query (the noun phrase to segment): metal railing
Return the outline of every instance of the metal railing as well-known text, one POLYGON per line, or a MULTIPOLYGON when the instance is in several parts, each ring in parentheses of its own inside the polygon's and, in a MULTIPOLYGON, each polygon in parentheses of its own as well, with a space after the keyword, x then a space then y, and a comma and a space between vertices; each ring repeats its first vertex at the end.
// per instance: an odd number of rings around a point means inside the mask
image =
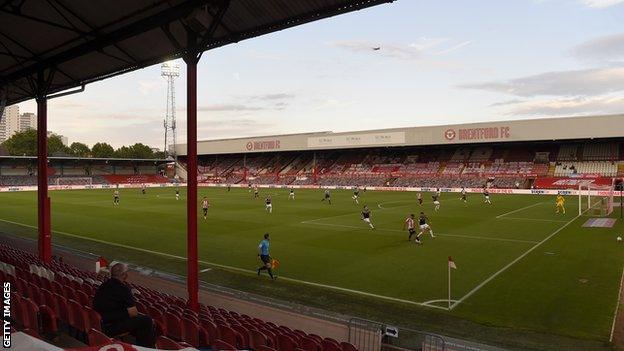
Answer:
POLYGON ((402 350, 437 351, 446 351, 446 344, 444 338, 439 335, 415 330, 407 328, 401 328, 387 325, 379 322, 358 318, 351 318, 348 323, 349 333, 349 342, 355 346, 360 351, 397 351, 402 350))

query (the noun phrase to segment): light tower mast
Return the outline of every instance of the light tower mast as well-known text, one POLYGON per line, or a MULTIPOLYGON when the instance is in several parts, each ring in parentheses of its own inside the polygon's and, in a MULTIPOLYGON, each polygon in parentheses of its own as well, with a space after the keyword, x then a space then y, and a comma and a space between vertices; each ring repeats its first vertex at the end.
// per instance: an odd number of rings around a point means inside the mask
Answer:
POLYGON ((167 101, 166 114, 164 120, 164 128, 165 132, 164 137, 164 153, 166 159, 170 154, 177 163, 177 155, 174 147, 177 145, 176 124, 175 93, 175 79, 180 75, 180 66, 174 61, 167 61, 161 65, 161 76, 166 78, 167 82, 167 101), (169 144, 174 146, 171 154, 168 149, 169 144))

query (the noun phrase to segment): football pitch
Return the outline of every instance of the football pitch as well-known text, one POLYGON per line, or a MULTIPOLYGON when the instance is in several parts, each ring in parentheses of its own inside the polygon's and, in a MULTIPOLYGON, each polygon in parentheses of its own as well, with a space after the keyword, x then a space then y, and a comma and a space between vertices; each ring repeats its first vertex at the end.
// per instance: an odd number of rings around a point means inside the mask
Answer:
MULTIPOLYGON (((482 194, 468 194, 468 202, 464 204, 456 193, 441 193, 441 210, 435 213, 429 192, 423 194, 424 206, 420 207, 413 192, 361 191, 360 204, 355 204, 348 190, 332 190, 332 204, 324 203, 322 190, 296 190, 296 200, 289 200, 287 189, 270 188, 260 189, 260 199, 255 199, 247 189, 199 188, 199 199, 206 195, 211 203, 207 220, 198 213, 200 279, 274 297, 313 305, 346 313, 340 306, 353 300, 368 304, 353 312, 383 320, 386 306, 417 314, 449 317, 483 325, 606 342, 610 338, 622 275, 624 245, 616 243, 616 237, 624 233, 620 219, 613 228, 585 228, 581 225, 590 217, 578 216, 578 199, 572 195, 566 198, 566 214, 555 214, 554 196, 536 195, 492 195, 492 205, 484 204, 482 194), (257 276, 257 246, 265 232, 271 233, 271 255, 281 261, 276 282, 270 281, 267 275, 257 276), (417 216, 422 210, 429 218, 436 238, 423 234, 421 246, 408 241, 403 225, 405 218, 413 212, 417 216), (452 271, 451 307, 448 311, 448 259, 450 255, 458 267, 452 271), (359 217, 364 203, 371 208, 372 231, 359 217), (265 212, 264 199, 269 194, 273 200, 273 214, 265 212)), ((186 246, 185 217, 186 200, 183 188, 180 201, 176 201, 173 188, 150 188, 144 196, 139 189, 120 189, 121 201, 119 206, 112 205, 112 190, 68 190, 51 192, 53 242, 102 254, 110 260, 122 260, 184 275, 186 246)), ((34 237, 36 222, 36 192, 0 193, 0 231, 34 237)), ((406 323, 417 318, 389 315, 386 319, 406 323)))

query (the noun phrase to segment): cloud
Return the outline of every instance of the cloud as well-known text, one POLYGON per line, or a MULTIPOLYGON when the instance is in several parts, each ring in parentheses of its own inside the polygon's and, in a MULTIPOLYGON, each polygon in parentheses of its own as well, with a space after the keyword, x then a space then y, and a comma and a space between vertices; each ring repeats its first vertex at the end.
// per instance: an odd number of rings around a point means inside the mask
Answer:
POLYGON ((389 43, 382 43, 358 40, 350 41, 340 41, 328 43, 330 46, 342 49, 356 53, 368 53, 380 56, 402 60, 411 61, 421 61, 430 56, 446 54, 460 49, 471 44, 471 40, 453 44, 449 38, 434 38, 422 37, 409 44, 389 43), (381 48, 376 51, 375 48, 381 48))
POLYGON ((511 99, 513 100, 509 100, 495 103, 489 105, 489 107, 507 106, 524 102, 524 100, 516 99, 511 99))
POLYGON ((624 3, 624 0, 582 0, 583 3, 587 6, 593 8, 604 8, 624 3))
POLYGON ((295 94, 285 93, 272 93, 274 94, 254 95, 248 97, 252 100, 280 100, 291 99, 295 98, 295 94))
POLYGON ((263 110, 263 107, 246 105, 242 104, 227 103, 225 104, 220 104, 208 105, 198 106, 197 110, 203 112, 209 111, 216 112, 229 112, 234 111, 238 112, 243 111, 256 111, 263 110))
POLYGON ((537 101, 524 102, 518 104, 507 112, 506 115, 523 116, 563 116, 597 114, 617 114, 624 113, 624 97, 620 96, 602 96, 598 97, 578 97, 566 99, 560 99, 537 101))
POLYGON ((460 49, 471 44, 473 42, 471 41, 465 41, 460 43, 443 50, 437 52, 437 54, 446 54, 460 49))
POLYGON ((490 91, 524 97, 547 96, 592 96, 621 91, 624 91, 624 67, 613 67, 611 68, 604 68, 580 70, 548 72, 540 74, 503 81, 497 81, 467 84, 457 85, 458 88, 490 91))
POLYGON ((613 62, 618 61, 624 61, 624 32, 618 33, 595 38, 584 42, 572 48, 571 52, 573 56, 584 60, 613 62))

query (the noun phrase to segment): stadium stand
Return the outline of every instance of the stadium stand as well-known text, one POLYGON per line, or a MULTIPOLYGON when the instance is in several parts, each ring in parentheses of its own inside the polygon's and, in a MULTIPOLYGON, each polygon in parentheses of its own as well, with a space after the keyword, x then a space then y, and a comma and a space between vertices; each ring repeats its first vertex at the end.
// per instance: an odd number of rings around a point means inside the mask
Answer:
POLYGON ((209 183, 299 185, 346 186, 439 187, 473 186, 480 187, 486 184, 500 188, 531 187, 535 180, 546 177, 575 177, 581 175, 590 175, 604 177, 615 177, 623 170, 620 144, 616 142, 588 143, 538 143, 467 146, 386 148, 377 148, 353 150, 325 150, 316 152, 236 154, 202 156, 203 164, 210 164, 199 171, 201 181, 209 183))
MULTIPOLYGON (((163 160, 135 160, 111 159, 64 158, 50 158, 50 164, 48 168, 48 185, 74 185, 140 183, 166 183, 170 180, 162 175, 165 163, 163 160)), ((0 187, 37 186, 36 166, 34 157, 19 157, 5 156, 0 158, 0 187)))
MULTIPOLYGON (((90 307, 96 288, 107 278, 94 272, 84 271, 64 263, 55 261, 48 264, 42 262, 35 255, 0 243, 0 280, 10 282, 15 288, 11 294, 15 309, 11 320, 16 328, 38 338, 50 340, 60 333, 66 333, 88 345, 94 346, 109 342, 110 338, 102 333, 100 315, 90 307)), ((139 312, 149 315, 156 323, 157 347, 167 349, 180 347, 210 348, 219 350, 250 349, 257 350, 292 351, 299 349, 311 351, 356 351, 353 345, 282 326, 243 314, 202 304, 198 313, 188 308, 184 299, 144 286, 129 283, 134 290, 139 312)))

